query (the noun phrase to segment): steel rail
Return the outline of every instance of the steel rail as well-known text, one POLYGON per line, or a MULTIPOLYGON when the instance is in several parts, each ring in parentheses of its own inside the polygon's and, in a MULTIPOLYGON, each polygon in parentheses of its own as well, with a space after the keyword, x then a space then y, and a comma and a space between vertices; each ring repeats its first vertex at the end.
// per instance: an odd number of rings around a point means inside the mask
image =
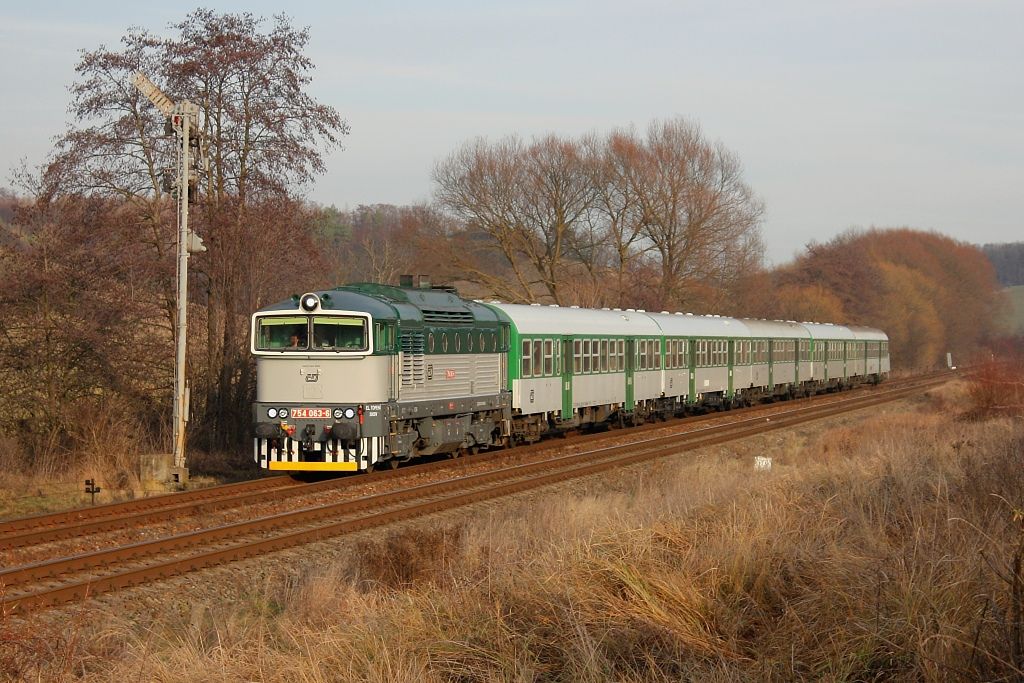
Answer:
MULTIPOLYGON (((86 535, 113 531, 195 513, 234 507, 264 500, 275 500, 365 483, 384 477, 393 478, 452 466, 450 459, 432 462, 418 463, 415 472, 374 473, 357 479, 347 478, 311 483, 301 483, 284 476, 274 477, 91 507, 21 518, 0 522, 0 547, 17 548, 86 535)), ((497 450, 475 456, 462 464, 479 463, 507 456, 507 451, 497 450)), ((720 412, 682 418, 683 423, 692 424, 723 417, 720 412)), ((887 388, 897 388, 905 383, 923 380, 948 372, 894 381, 887 388)), ((829 402, 837 399, 835 394, 822 394, 806 400, 829 402)), ((665 426, 655 423, 631 428, 640 433, 665 426)), ((737 413, 771 409, 765 404, 741 409, 737 413)), ((585 440, 603 438, 601 433, 577 437, 585 440)), ((547 444, 532 444, 543 449, 547 444)))
POLYGON ((254 520, 93 553, 16 568, 0 573, 0 581, 9 588, 68 572, 113 565, 154 555, 237 539, 242 534, 265 533, 338 516, 430 497, 436 498, 395 510, 373 513, 357 519, 347 519, 284 534, 202 552, 188 556, 21 595, 5 595, 0 604, 6 610, 35 608, 59 603, 139 583, 154 578, 160 578, 366 528, 564 480, 782 428, 897 399, 913 393, 921 387, 942 383, 941 379, 822 405, 806 406, 772 416, 750 418, 682 433, 652 438, 622 446, 607 447, 471 475, 455 479, 254 520), (465 491, 468 486, 478 490, 465 491))
POLYGON ((0 544, 6 543, 6 537, 31 530, 53 528, 106 518, 120 516, 136 511, 144 512, 177 505, 191 501, 201 502, 249 490, 265 490, 288 486, 296 483, 286 476, 273 476, 261 479, 232 483, 180 492, 168 493, 126 501, 108 503, 90 507, 77 508, 60 512, 50 513, 21 517, 0 522, 0 544))

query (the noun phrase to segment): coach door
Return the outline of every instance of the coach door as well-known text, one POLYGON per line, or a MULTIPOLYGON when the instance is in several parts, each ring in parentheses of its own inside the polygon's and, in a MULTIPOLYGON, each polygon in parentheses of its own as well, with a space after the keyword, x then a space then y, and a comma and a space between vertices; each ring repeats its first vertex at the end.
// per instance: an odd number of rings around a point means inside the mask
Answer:
POLYGON ((730 398, 734 396, 734 380, 735 358, 735 340, 727 340, 727 355, 728 377, 728 387, 726 397, 730 398))
POLYGON ((561 367, 562 397, 562 406, 561 415, 563 420, 567 420, 571 418, 574 412, 572 399, 573 369, 574 356, 573 351, 573 343, 571 337, 563 336, 561 339, 561 367))
POLYGON ((634 380, 635 352, 635 340, 627 338, 625 342, 625 376, 626 388, 625 411, 632 412, 635 407, 634 380))

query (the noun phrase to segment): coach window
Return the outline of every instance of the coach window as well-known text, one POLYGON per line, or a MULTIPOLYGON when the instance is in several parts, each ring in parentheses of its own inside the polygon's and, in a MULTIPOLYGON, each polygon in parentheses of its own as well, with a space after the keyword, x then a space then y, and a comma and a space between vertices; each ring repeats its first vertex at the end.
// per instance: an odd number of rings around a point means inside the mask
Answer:
POLYGON ((544 374, 550 376, 554 374, 553 341, 549 339, 543 341, 544 357, 544 374))
POLYGON ((591 353, 591 370, 594 374, 600 371, 600 351, 599 340, 592 340, 591 353))
POLYGON ((532 376, 532 367, 531 344, 530 340, 523 339, 522 344, 522 357, 521 361, 522 365, 522 377, 528 377, 532 376))
POLYGON ((578 339, 573 341, 573 362, 574 374, 582 374, 582 341, 578 339))
POLYGON ((542 340, 533 340, 533 368, 534 376, 541 376, 543 373, 543 344, 542 340))

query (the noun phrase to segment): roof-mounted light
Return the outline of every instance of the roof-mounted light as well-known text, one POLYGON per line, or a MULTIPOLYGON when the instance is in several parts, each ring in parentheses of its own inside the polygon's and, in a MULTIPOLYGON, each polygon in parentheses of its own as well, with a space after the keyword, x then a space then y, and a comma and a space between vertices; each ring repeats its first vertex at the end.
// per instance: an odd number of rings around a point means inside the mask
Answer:
POLYGON ((319 297, 315 294, 311 293, 306 293, 301 298, 301 306, 303 310, 310 312, 314 311, 319 307, 320 301, 319 297))

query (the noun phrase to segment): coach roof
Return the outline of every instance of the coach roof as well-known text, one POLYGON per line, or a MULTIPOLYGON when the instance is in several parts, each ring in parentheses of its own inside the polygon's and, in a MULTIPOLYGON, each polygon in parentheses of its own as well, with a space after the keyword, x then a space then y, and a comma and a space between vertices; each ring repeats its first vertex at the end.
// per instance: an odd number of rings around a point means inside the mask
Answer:
POLYGON ((493 303, 488 306, 508 316, 520 334, 541 335, 595 335, 618 336, 661 336, 661 331, 651 318, 646 314, 634 311, 621 311, 586 309, 567 307, 493 303))

